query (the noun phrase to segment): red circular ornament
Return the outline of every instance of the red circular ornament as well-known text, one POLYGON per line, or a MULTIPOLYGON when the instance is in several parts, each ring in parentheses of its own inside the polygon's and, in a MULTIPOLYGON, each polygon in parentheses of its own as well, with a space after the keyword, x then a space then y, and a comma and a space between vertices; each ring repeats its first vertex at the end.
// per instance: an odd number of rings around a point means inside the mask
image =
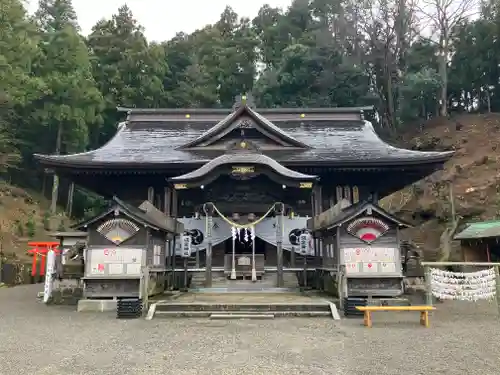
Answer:
POLYGON ((368 265, 368 268, 372 268, 372 264, 370 262, 368 265))

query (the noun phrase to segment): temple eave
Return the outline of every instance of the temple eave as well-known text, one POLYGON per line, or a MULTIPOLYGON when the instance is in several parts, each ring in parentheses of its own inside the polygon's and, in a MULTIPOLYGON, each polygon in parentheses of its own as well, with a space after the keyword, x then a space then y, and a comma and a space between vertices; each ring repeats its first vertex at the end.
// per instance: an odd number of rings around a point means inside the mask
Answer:
MULTIPOLYGON (((446 163, 453 155, 454 151, 447 151, 445 152, 436 152, 431 155, 414 156, 410 158, 401 158, 397 157, 359 160, 361 159, 332 159, 314 160, 310 159, 278 160, 284 166, 321 166, 344 169, 359 168, 410 167, 446 163)), ((155 161, 133 160, 101 160, 77 158, 73 158, 72 155, 64 155, 64 156, 35 154, 34 157, 41 165, 48 167, 87 168, 93 169, 106 168, 133 168, 145 169, 153 167, 167 166, 171 167, 180 166, 192 166, 196 167, 208 162, 210 160, 194 160, 190 161, 160 160, 155 161)))

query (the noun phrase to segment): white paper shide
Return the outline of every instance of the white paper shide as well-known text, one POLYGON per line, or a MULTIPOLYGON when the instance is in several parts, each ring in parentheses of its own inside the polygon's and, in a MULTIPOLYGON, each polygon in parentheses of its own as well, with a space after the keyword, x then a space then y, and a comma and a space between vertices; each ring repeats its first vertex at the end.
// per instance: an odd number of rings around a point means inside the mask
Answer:
POLYGON ((496 294, 496 278, 494 268, 473 272, 466 273, 460 272, 453 272, 432 268, 430 269, 431 279, 431 291, 434 296, 443 300, 454 300, 469 301, 488 300, 494 298, 496 294))

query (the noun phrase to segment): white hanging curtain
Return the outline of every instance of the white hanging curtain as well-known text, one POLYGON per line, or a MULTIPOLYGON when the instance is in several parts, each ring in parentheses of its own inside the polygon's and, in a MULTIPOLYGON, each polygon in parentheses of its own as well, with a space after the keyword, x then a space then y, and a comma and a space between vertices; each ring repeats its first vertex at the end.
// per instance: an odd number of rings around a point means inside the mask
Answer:
MULTIPOLYGON (((198 230, 202 235, 198 238, 202 240, 200 244, 196 244, 196 239, 192 246, 193 251, 203 251, 207 248, 206 223, 206 216, 200 216, 200 218, 196 219, 192 217, 188 218, 179 218, 178 220, 184 224, 184 231, 198 230)), ((223 242, 232 237, 231 226, 219 217, 213 217, 212 240, 212 246, 215 246, 223 242)), ((176 239, 176 256, 181 254, 180 239, 179 235, 176 239)))
MULTIPOLYGON (((307 227, 307 223, 308 217, 302 217, 298 216, 291 218, 285 216, 283 219, 283 241, 282 245, 283 249, 290 251, 294 248, 295 252, 299 252, 298 246, 291 243, 290 240, 290 233, 295 229, 303 229, 307 227)), ((268 243, 274 246, 277 246, 276 235, 276 218, 267 218, 257 225, 255 231, 255 235, 259 238, 268 243)))

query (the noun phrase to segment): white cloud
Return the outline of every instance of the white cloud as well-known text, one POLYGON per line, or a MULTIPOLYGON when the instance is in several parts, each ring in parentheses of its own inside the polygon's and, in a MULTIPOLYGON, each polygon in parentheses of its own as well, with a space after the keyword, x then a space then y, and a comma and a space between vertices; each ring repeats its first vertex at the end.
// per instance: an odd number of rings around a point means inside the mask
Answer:
MULTIPOLYGON (((238 0, 183 0, 179 1, 165 0, 73 0, 73 4, 78 16, 79 23, 84 34, 88 34, 95 23, 102 18, 108 18, 115 13, 120 6, 127 4, 140 24, 145 28, 146 35, 149 40, 161 41, 170 39, 178 32, 183 31, 189 33, 206 25, 216 22, 227 4, 232 7, 240 16, 252 18, 256 15, 261 6, 268 4, 274 7, 286 8, 291 4, 291 0, 256 0, 252 1, 238 0)), ((27 0, 29 13, 36 11, 38 0, 27 0)))

